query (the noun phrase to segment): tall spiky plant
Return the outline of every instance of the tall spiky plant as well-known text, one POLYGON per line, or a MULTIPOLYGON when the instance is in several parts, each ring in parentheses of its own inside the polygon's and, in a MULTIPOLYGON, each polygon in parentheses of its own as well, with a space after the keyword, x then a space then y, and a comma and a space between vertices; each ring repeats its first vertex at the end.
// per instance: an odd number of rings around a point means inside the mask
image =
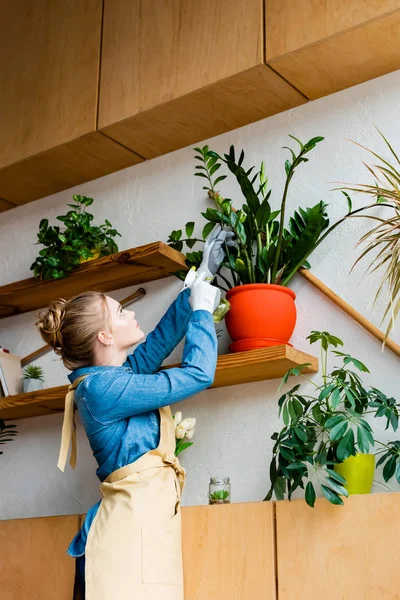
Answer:
POLYGON ((374 272, 384 266, 383 275, 374 299, 374 305, 381 295, 383 290, 387 288, 389 293, 389 301, 385 309, 382 319, 382 323, 389 318, 385 334, 386 340, 400 312, 400 159, 384 135, 378 129, 394 160, 390 162, 371 150, 359 144, 356 144, 366 150, 380 161, 378 164, 370 165, 364 163, 375 180, 375 184, 356 184, 345 189, 364 193, 376 198, 378 203, 390 204, 393 209, 392 215, 388 218, 373 216, 367 217, 378 223, 362 237, 357 244, 367 243, 366 247, 358 258, 353 267, 372 251, 375 252, 366 272, 374 272))

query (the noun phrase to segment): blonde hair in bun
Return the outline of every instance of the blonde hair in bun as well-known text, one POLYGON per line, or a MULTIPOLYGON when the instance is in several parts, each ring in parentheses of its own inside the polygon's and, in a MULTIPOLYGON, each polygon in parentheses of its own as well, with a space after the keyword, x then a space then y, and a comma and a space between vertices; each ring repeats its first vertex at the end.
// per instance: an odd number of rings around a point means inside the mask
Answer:
POLYGON ((73 370, 81 367, 93 365, 94 357, 94 345, 98 332, 103 328, 110 328, 110 318, 106 296, 99 292, 85 292, 68 300, 60 299, 52 302, 47 309, 38 315, 36 326, 40 333, 43 340, 61 357, 66 368, 73 370))

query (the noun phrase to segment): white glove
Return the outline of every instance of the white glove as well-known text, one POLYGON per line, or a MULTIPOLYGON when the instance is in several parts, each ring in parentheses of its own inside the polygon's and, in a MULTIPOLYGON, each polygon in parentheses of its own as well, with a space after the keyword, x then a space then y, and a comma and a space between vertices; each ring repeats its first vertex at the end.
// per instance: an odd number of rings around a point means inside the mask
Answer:
POLYGON ((222 229, 220 224, 217 224, 205 240, 202 262, 197 272, 197 278, 211 280, 213 279, 225 257, 225 251, 224 247, 225 243, 229 248, 235 244, 232 239, 235 235, 234 232, 230 232, 222 229))
POLYGON ((190 298, 190 303, 193 311, 200 310, 205 310, 212 314, 219 305, 221 293, 219 289, 205 281, 200 280, 196 280, 192 286, 190 298))

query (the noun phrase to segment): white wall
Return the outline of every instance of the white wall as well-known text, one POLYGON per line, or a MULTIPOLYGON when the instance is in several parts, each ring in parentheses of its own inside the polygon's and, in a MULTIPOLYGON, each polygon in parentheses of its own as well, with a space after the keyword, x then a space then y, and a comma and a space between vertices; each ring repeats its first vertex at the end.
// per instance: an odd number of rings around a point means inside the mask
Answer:
MULTIPOLYGON (((400 136, 400 71, 212 139, 208 143, 219 152, 227 151, 231 143, 247 152, 246 165, 264 160, 273 190, 272 202, 276 207, 282 191, 287 151, 280 149, 289 142, 288 133, 305 140, 317 135, 327 138, 310 156, 310 162, 298 170, 290 193, 290 207, 309 206, 321 199, 328 201, 331 218, 339 217, 346 208, 339 192, 332 192, 333 182, 360 182, 369 179, 361 160, 369 157, 347 139, 353 139, 382 153, 384 146, 373 126, 383 131, 398 149, 400 136)), ((121 249, 167 238, 169 232, 192 220, 202 224, 200 213, 207 206, 201 179, 193 177, 195 162, 190 147, 57 194, 0 215, 0 286, 30 276, 29 268, 39 248, 35 244, 39 220, 47 216, 53 223, 56 216, 63 213, 74 192, 95 197, 94 210, 98 222, 108 217, 122 234, 121 249)), ((277 380, 206 391, 182 404, 183 414, 198 417, 196 444, 181 456, 189 474, 183 503, 191 505, 206 503, 209 475, 230 475, 234 501, 256 501, 262 499, 269 487, 268 472, 272 443, 269 437, 277 427, 277 380)), ((5 447, 0 460, 0 519, 85 512, 98 498, 98 482, 95 476, 95 463, 82 428, 78 432, 78 467, 63 474, 56 468, 62 415, 18 421, 19 437, 5 447)), ((399 394, 399 361, 390 351, 381 352, 380 344, 299 277, 292 285, 298 296, 298 325, 292 341, 296 347, 309 351, 306 337, 312 329, 326 329, 345 340, 348 351, 368 364, 372 372, 369 381, 390 395, 399 394)), ((353 245, 370 223, 356 219, 338 229, 312 257, 312 272, 363 314, 379 326, 379 311, 371 313, 370 306, 378 281, 377 277, 365 277, 361 267, 350 277, 350 268, 357 254, 353 245)), ((0 344, 23 357, 43 344, 34 327, 35 312, 0 320, 0 344)), ((156 323, 180 289, 180 282, 172 278, 145 285, 148 296, 134 307, 141 323, 148 332, 156 323)), ((66 383, 66 370, 52 354, 36 361, 45 369, 47 387, 66 383)), ((240 199, 236 185, 223 183, 220 191, 239 205, 240 199)), ((220 353, 226 351, 227 339, 225 334, 220 341, 220 353)), ((381 476, 377 475, 374 491, 382 491, 381 476)), ((113 294, 119 299, 137 287, 113 294)), ((171 356, 171 362, 180 357, 180 349, 171 356)), ((381 440, 389 439, 390 434, 382 431, 381 440)), ((398 330, 392 337, 400 343, 398 330)), ((391 483, 391 489, 398 489, 397 484, 391 483)))

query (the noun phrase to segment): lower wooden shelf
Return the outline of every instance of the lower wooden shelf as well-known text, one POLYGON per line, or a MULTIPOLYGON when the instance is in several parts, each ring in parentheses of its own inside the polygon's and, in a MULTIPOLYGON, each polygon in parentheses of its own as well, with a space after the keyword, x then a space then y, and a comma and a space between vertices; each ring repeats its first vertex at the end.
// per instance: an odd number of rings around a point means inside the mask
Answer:
MULTIPOLYGON (((302 372, 309 373, 318 371, 318 359, 294 348, 289 346, 282 345, 269 348, 264 348, 246 352, 223 355, 219 355, 213 388, 271 379, 282 377, 290 368, 303 364, 310 364, 302 372)), ((12 420, 52 414, 63 412, 67 386, 59 386, 34 392, 5 397, 0 399, 0 418, 4 420, 12 420)), ((168 369, 178 365, 171 365, 163 368, 168 369)))

